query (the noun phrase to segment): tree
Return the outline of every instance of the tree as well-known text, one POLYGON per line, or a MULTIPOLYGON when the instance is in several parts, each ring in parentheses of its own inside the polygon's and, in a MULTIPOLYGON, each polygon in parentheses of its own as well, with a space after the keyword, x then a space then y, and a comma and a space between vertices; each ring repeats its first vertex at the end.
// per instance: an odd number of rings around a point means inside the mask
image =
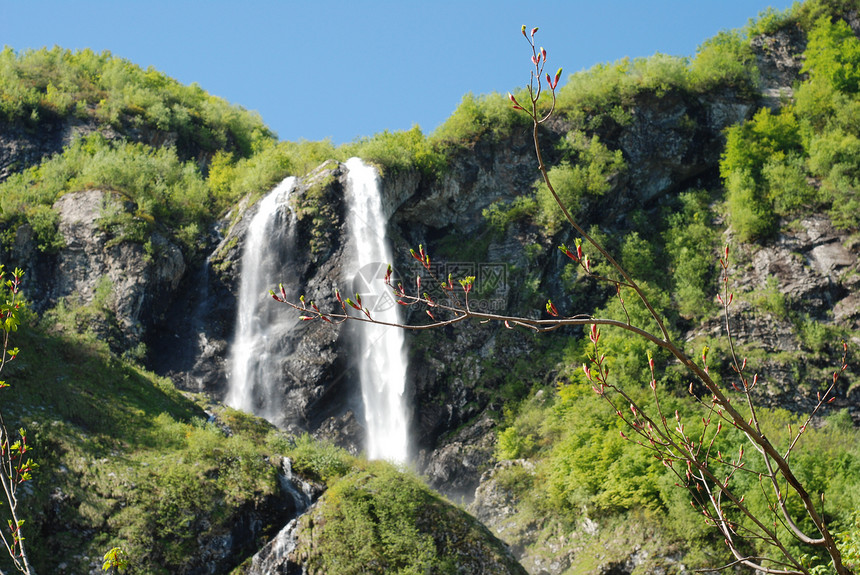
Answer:
MULTIPOLYGON (((3 499, 8 531, 0 529, 0 538, 15 567, 23 573, 29 575, 33 573, 25 548, 23 530, 24 521, 18 513, 18 488, 31 478, 31 472, 36 466, 32 459, 26 455, 31 449, 27 442, 26 432, 23 428, 18 430, 17 435, 10 433, 0 410, 0 484, 3 490, 3 499)), ((0 352, 0 371, 19 354, 18 348, 10 348, 10 335, 17 330, 21 320, 21 304, 19 295, 23 273, 21 269, 15 269, 10 279, 4 282, 5 272, 0 264, 0 281, 2 292, 0 310, 0 337, 2 337, 2 352, 0 352)), ((0 381, 0 388, 10 387, 5 381, 0 381)))
MULTIPOLYGON (((423 290, 421 274, 416 278, 414 291, 392 281, 390 265, 385 280, 402 305, 423 307, 431 321, 423 325, 396 325, 411 330, 433 329, 473 319, 503 323, 508 329, 519 327, 538 332, 550 332, 565 326, 581 326, 588 331, 592 352, 582 371, 593 387, 630 430, 621 436, 642 446, 663 463, 692 496, 692 504, 723 537, 735 560, 730 565, 745 565, 760 572, 783 575, 812 573, 806 560, 788 547, 786 537, 810 546, 822 548, 830 556, 834 570, 841 575, 849 574, 833 535, 829 532, 820 508, 792 468, 791 457, 810 422, 834 397, 836 381, 846 368, 847 347, 827 389, 819 395, 815 406, 800 429, 790 431, 789 447, 781 452, 762 431, 753 394, 759 376, 749 374, 745 360, 736 355, 730 319, 733 296, 730 287, 730 251, 727 245, 721 258, 722 287, 717 299, 721 306, 735 379, 731 384, 736 396, 709 373, 707 347, 696 360, 687 355, 643 287, 571 214, 563 198, 557 193, 542 154, 539 127, 552 117, 561 68, 554 77, 544 73, 547 53, 533 42, 537 27, 528 34, 524 25, 521 30, 531 49, 532 72, 527 92, 530 100, 524 106, 512 95, 508 95, 513 107, 531 117, 535 152, 544 184, 567 222, 579 236, 574 245, 558 247, 586 276, 611 286, 627 321, 582 314, 564 316, 551 300, 546 303, 547 318, 540 319, 485 313, 469 307, 475 278, 434 278, 430 256, 422 246, 410 253, 426 270, 423 290), (601 327, 624 330, 660 348, 676 359, 691 379, 688 395, 701 414, 701 424, 695 429, 677 412, 667 415, 660 400, 669 392, 657 386, 653 356, 646 357, 651 374, 652 406, 645 407, 625 390, 626 383, 611 379, 601 342, 601 327), (744 474, 754 474, 768 499, 769 513, 763 516, 745 503, 736 478, 744 474), (757 458, 746 457, 742 447, 738 453, 724 456, 715 446, 725 423, 743 433, 757 458), (645 307, 647 322, 630 312, 633 299, 645 307), (746 552, 750 540, 772 551, 766 555, 746 552), (802 509, 792 509, 787 502, 789 491, 800 500, 802 509), (606 261, 603 275, 596 272, 595 257, 606 261), (439 285, 442 298, 427 293, 439 285), (552 102, 540 96, 547 89, 552 102), (811 525, 811 532, 801 528, 801 523, 811 525)), ((344 299, 336 292, 341 309, 334 312, 322 311, 312 302, 291 302, 282 287, 272 298, 299 310, 301 320, 339 323, 351 320, 379 323, 362 304, 360 296, 344 299)))

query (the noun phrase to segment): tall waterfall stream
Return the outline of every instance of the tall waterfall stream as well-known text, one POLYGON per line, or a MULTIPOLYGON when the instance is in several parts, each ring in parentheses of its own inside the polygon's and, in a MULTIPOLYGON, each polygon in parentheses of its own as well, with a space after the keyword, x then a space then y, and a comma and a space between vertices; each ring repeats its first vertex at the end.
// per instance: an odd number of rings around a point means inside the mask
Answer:
POLYGON ((259 202, 258 210, 249 224, 241 264, 236 330, 229 360, 230 370, 228 391, 224 402, 229 406, 261 416, 276 424, 282 423, 277 407, 281 404, 276 398, 280 376, 278 357, 278 338, 271 336, 279 331, 291 329, 298 321, 296 314, 282 306, 275 305, 268 293, 283 272, 286 254, 295 249, 295 225, 285 225, 287 217, 295 222, 295 216, 289 206, 289 197, 296 184, 296 178, 288 177, 259 202))
MULTIPOLYGON (((407 367, 403 331, 397 328, 362 322, 358 325, 359 347, 358 361, 367 430, 367 454, 370 459, 384 459, 396 462, 406 462, 408 458, 408 421, 403 397, 407 367)), ((349 172, 348 196, 350 241, 356 252, 351 275, 356 292, 362 293, 362 304, 369 309, 373 318, 388 323, 397 323, 401 321, 398 307, 390 289, 382 283, 388 264, 393 261, 386 234, 387 221, 382 210, 379 178, 375 169, 366 165, 357 157, 346 161, 349 172)))

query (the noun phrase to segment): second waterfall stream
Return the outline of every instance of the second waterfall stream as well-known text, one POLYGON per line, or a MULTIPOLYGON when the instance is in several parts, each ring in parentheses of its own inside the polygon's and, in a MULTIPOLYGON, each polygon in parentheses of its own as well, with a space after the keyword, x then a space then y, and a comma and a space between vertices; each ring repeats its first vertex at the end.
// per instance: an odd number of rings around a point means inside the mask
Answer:
MULTIPOLYGON (((407 364, 403 330, 398 328, 357 321, 358 351, 357 357, 367 429, 367 454, 370 459, 382 459, 402 463, 408 461, 408 419, 404 398, 407 364)), ((374 319, 388 323, 399 323, 401 319, 398 306, 389 289, 382 281, 388 264, 393 260, 386 233, 387 219, 382 207, 379 178, 375 169, 365 164, 359 158, 352 158, 345 163, 349 171, 347 196, 349 240, 355 255, 347 277, 354 277, 354 285, 359 291, 366 286, 368 294, 363 293, 363 305, 368 306, 374 319)))
MULTIPOLYGON (((285 376, 278 360, 279 345, 284 339, 277 336, 277 331, 294 329, 298 317, 290 310, 277 310, 266 290, 278 284, 290 260, 289 251, 303 248, 295 244, 295 216, 289 208, 289 198, 296 186, 296 178, 288 178, 262 200, 249 228, 241 264, 241 277, 236 330, 231 352, 229 385, 225 403, 239 409, 250 411, 279 425, 287 423, 275 407, 280 403, 276 398, 285 376)), ((404 393, 407 366, 404 337, 401 329, 362 322, 351 322, 355 337, 352 359, 359 374, 366 426, 366 451, 368 458, 403 463, 409 460, 408 419, 404 393)), ((346 196, 347 226, 347 266, 342 276, 353 284, 340 286, 341 291, 360 293, 373 318, 381 322, 394 323, 401 321, 399 310, 389 288, 382 281, 389 262, 393 260, 386 235, 387 217, 383 210, 377 171, 356 157, 345 162, 348 170, 346 196)))

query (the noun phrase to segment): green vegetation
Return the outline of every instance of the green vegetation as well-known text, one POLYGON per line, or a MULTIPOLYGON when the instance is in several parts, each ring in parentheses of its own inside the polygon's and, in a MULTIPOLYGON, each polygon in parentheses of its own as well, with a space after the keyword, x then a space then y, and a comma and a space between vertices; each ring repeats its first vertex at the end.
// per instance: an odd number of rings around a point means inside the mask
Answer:
POLYGON ((490 536, 484 527, 464 512, 452 506, 433 493, 416 478, 380 461, 360 464, 330 486, 323 498, 321 508, 302 517, 302 528, 311 531, 314 544, 307 566, 309 571, 315 570, 335 575, 367 573, 413 575, 428 573, 447 573, 465 570, 469 572, 484 571, 513 563, 506 557, 501 543, 490 536))
POLYGON ((342 546, 351 545, 382 560, 383 572, 412 573, 415 566, 451 566, 460 547, 438 538, 453 533, 472 541, 492 539, 477 523, 433 494, 416 479, 402 474, 386 464, 365 464, 340 449, 305 436, 290 437, 261 419, 227 408, 209 405, 202 396, 189 398, 170 383, 111 353, 97 334, 69 331, 63 322, 81 319, 59 311, 46 315, 40 327, 22 330, 14 335, 23 352, 9 368, 8 377, 15 382, 4 402, 7 424, 26 425, 40 464, 27 497, 22 500, 22 515, 27 518, 29 550, 36 572, 58 572, 60 562, 71 572, 83 572, 108 549, 119 547, 129 556, 128 574, 163 574, 183 572, 213 560, 202 543, 228 536, 239 525, 250 525, 249 516, 261 521, 264 531, 222 564, 222 571, 237 565, 278 529, 277 502, 282 497, 276 473, 282 457, 290 457, 294 471, 311 480, 327 484, 326 527, 321 536, 323 554, 316 558, 331 573, 345 573, 352 555, 342 546), (347 527, 358 521, 370 531, 351 533, 347 527))
POLYGON ((493 93, 476 97, 471 93, 467 93, 450 117, 431 134, 432 143, 444 146, 467 146, 475 144, 480 138, 489 136, 493 140, 502 140, 510 136, 515 128, 526 129, 530 127, 526 117, 513 109, 507 97, 501 94, 493 93))
MULTIPOLYGON (((663 208, 628 214, 627 222, 606 224, 619 239, 611 239, 602 224, 589 229, 640 283, 671 329, 714 316, 718 269, 713 269, 723 216, 740 241, 759 242, 771 239, 785 222, 823 207, 837 226, 856 231, 860 224, 857 116, 860 109, 860 42, 839 15, 846 2, 808 2, 782 13, 768 10, 743 31, 723 33, 702 45, 693 61, 662 57, 603 65, 573 76, 559 97, 559 108, 577 132, 599 135, 610 151, 614 134, 629 124, 638 98, 729 89, 752 96, 759 80, 748 37, 800 25, 809 35, 804 68, 810 78, 795 87, 796 100, 776 110, 760 109, 750 120, 728 129, 720 168, 725 189, 688 190, 664 202, 663 208)), ((598 522, 605 534, 616 522, 648 524, 662 543, 660 550, 682 549, 687 567, 713 567, 733 559, 689 504, 689 497, 674 485, 677 478, 645 449, 621 437, 628 430, 575 366, 586 363, 590 342, 585 338, 568 346, 561 362, 530 354, 535 365, 552 364, 558 373, 558 394, 550 395, 541 387, 532 387, 527 399, 506 406, 497 436, 496 455, 499 460, 528 458, 529 462, 496 468, 494 479, 517 513, 505 525, 508 541, 540 556, 546 539, 559 544, 557 535, 581 529, 583 515, 598 522)), ((847 564, 856 566, 858 524, 854 510, 860 491, 855 471, 860 463, 860 434, 846 411, 837 411, 803 434, 801 450, 792 455, 792 466, 810 492, 822 494, 829 523, 844 547, 847 564)), ((831 377, 835 343, 849 335, 825 321, 796 311, 773 277, 746 293, 735 293, 760 312, 794 328, 797 350, 776 353, 764 344, 739 345, 736 351, 756 366, 779 365, 798 386, 761 393, 812 393, 831 377)), ((662 413, 677 413, 694 437, 701 428, 699 417, 682 398, 689 384, 657 349, 623 332, 605 328, 599 353, 604 354, 614 381, 645 409, 653 404, 645 352, 654 353, 662 413)), ((489 227, 501 231, 515 221, 536 221, 547 210, 532 208, 530 197, 492 206, 483 213, 489 227)), ((804 418, 781 409, 763 408, 757 412, 765 433, 782 453, 787 449, 789 425, 796 431, 804 418)), ((749 506, 760 517, 768 516, 768 500, 757 480, 758 460, 736 481, 749 506)), ((649 316, 629 303, 636 298, 622 290, 627 311, 615 297, 588 315, 610 317, 640 325, 649 316)), ((816 572, 827 572, 829 557, 813 555, 780 527, 781 539, 816 572)), ((556 187, 570 189, 571 167, 584 171, 592 164, 577 157, 566 166, 563 158, 549 174, 556 187)), ((583 273, 572 263, 561 276, 571 299, 581 297, 583 273)), ((746 438, 725 427, 713 449, 735 454, 746 438)), ((718 382, 730 353, 727 344, 708 341, 722 365, 710 367, 718 382)), ((596 193, 593 211, 578 215, 585 220, 610 204, 596 193)), ((800 501, 789 496, 789 511, 803 517, 800 501)), ((570 573, 584 573, 597 568, 586 559, 570 573)), ((742 550, 752 555, 766 551, 752 541, 742 550)), ((610 273, 607 265, 592 261, 595 274, 610 273)), ((624 543, 646 547, 644 534, 624 543)), ((584 194, 562 202, 580 208, 584 194)), ((560 219, 550 234, 565 229, 560 219)), ((701 338, 684 345, 700 346, 701 338)), ((800 529, 814 529, 808 520, 800 529)))
POLYGON ((82 119, 92 119, 124 131, 144 128, 176 134, 176 144, 186 159, 194 156, 195 147, 210 152, 220 149, 234 150, 243 156, 250 155, 257 143, 274 137, 259 116, 210 95, 195 84, 186 86, 151 68, 145 70, 128 61, 105 52, 98 54, 88 49, 73 52, 59 48, 32 50, 17 54, 8 46, 0 54, 0 116, 11 122, 24 122, 35 128, 43 118, 60 117, 72 114, 82 119))
POLYGON ((369 138, 361 138, 349 144, 345 144, 339 148, 339 153, 343 159, 354 156, 363 158, 378 166, 383 174, 390 173, 392 175, 402 171, 415 169, 427 176, 433 176, 442 170, 444 163, 444 157, 423 134, 417 125, 410 130, 390 132, 386 130, 369 138))
POLYGON ((673 283, 672 290, 679 313, 684 317, 697 319, 713 315, 714 307, 712 299, 716 289, 716 272, 713 255, 719 240, 717 231, 712 222, 712 215, 709 205, 710 199, 706 191, 694 190, 679 195, 680 208, 668 216, 668 228, 664 235, 673 283))
MULTIPOLYGON (((583 514, 603 524, 625 517, 637 516, 652 526, 664 541, 664 548, 680 545, 686 552, 685 562, 691 567, 713 566, 729 560, 723 546, 712 539, 714 534, 690 505, 685 493, 673 484, 677 479, 644 449, 620 436, 627 428, 593 391, 580 372, 571 370, 561 378, 557 395, 539 394, 522 403, 516 417, 509 417, 499 436, 497 456, 502 459, 528 457, 536 464, 533 473, 516 466, 497 472, 497 479, 518 501, 517 525, 535 526, 548 537, 556 531, 576 528, 583 514)), ((803 455, 794 459, 799 475, 814 492, 824 492, 835 531, 845 530, 846 537, 856 537, 853 514, 860 492, 857 472, 860 468, 860 432, 852 425, 846 410, 830 416, 824 425, 804 435, 803 455)), ((764 409, 758 414, 770 436, 778 439, 782 450, 789 422, 796 428, 801 424, 798 417, 785 411, 764 409)), ((669 391, 660 399, 665 412, 672 413, 676 408, 695 436, 698 414, 689 410, 689 404, 669 391)), ((760 516, 767 514, 767 505, 754 474, 744 474, 742 492, 760 516)), ((734 454, 745 441, 741 433, 724 431, 714 449, 734 454)), ((645 407, 654 400, 646 387, 633 393, 634 399, 645 407)), ((532 528, 513 531, 512 543, 531 540, 532 528)), ((666 375, 659 386, 671 386, 671 377, 666 375)))
POLYGON ((727 188, 727 211, 731 225, 741 240, 769 237, 776 232, 779 217, 791 216, 799 210, 821 205, 830 206, 830 215, 836 225, 848 229, 856 229, 860 224, 860 200, 856 191, 860 180, 860 166, 857 153, 860 149, 856 120, 860 105, 860 43, 844 20, 822 16, 814 21, 810 30, 803 71, 810 77, 796 89, 796 104, 785 106, 775 113, 762 109, 748 122, 728 130, 726 147, 721 164, 721 172, 727 188))
POLYGON ((40 249, 51 251, 62 247, 56 231, 57 217, 49 208, 62 194, 87 189, 114 190, 135 204, 134 213, 106 214, 104 225, 129 239, 143 243, 157 221, 173 230, 177 238, 187 240, 191 249, 207 218, 208 190, 194 163, 180 161, 172 148, 155 149, 141 144, 111 142, 98 133, 77 140, 62 153, 11 177, 0 185, 0 223, 11 232, 27 220, 36 232, 40 249))
POLYGON ((237 429, 230 438, 214 424, 207 424, 204 411, 181 394, 168 382, 115 357, 97 337, 62 332, 56 315, 45 319, 46 328, 20 330, 15 337, 23 352, 8 375, 16 383, 6 402, 7 422, 30 427, 40 466, 32 481, 32 492, 23 503, 30 531, 28 542, 36 572, 56 572, 60 561, 77 573, 88 569, 87 557, 99 557, 112 546, 122 547, 134 558, 129 573, 174 573, 200 560, 198 535, 226 533, 243 509, 257 507, 279 493, 274 469, 265 459, 274 455, 255 436, 237 429))
MULTIPOLYGON (((550 177, 561 202, 575 216, 582 212, 583 204, 589 196, 601 196, 610 189, 609 179, 626 167, 620 150, 612 151, 602 144, 597 136, 587 137, 579 132, 571 132, 563 145, 568 159, 550 169, 550 177)), ((548 188, 543 181, 536 186, 536 197, 538 209, 538 221, 546 226, 548 233, 553 234, 559 230, 565 220, 548 188)))

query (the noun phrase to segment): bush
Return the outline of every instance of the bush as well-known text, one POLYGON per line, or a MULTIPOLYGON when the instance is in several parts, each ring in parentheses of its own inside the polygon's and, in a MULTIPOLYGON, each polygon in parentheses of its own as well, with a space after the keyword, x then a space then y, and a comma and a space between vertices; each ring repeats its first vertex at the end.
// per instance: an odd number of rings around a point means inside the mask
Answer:
POLYGON ((471 93, 466 93, 453 113, 431 134, 430 140, 434 145, 451 146, 467 146, 473 144, 482 136, 490 132, 495 140, 509 136, 515 128, 528 129, 530 125, 525 116, 513 110, 507 97, 497 93, 475 96, 471 93))
POLYGON ((838 91, 848 94, 856 94, 860 89, 860 41, 845 21, 841 19, 833 21, 828 17, 821 17, 809 33, 804 65, 801 71, 809 73, 813 80, 826 82, 838 91))
POLYGON ((698 319, 709 316, 714 311, 713 294, 716 290, 713 257, 718 241, 718 230, 713 226, 708 194, 703 191, 691 191, 679 195, 680 207, 668 217, 668 230, 663 234, 669 261, 669 269, 672 278, 673 292, 680 314, 685 317, 698 319))
MULTIPOLYGON (((44 251, 54 251, 63 245, 56 232, 57 218, 50 207, 62 194, 87 189, 115 190, 135 203, 135 215, 106 214, 105 227, 131 233, 123 239, 142 242, 156 220, 176 231, 186 226, 207 221, 211 217, 209 191, 194 163, 180 161, 173 148, 154 149, 143 144, 109 142, 99 133, 75 141, 60 154, 47 159, 40 164, 11 177, 0 185, 0 222, 14 228, 28 221, 36 234, 39 248, 44 251)), ((187 236, 180 237, 190 252, 196 249, 195 238, 187 236)))
POLYGON ((444 166, 443 155, 434 149, 433 145, 423 134, 417 125, 408 131, 382 132, 370 138, 364 138, 337 148, 343 158, 357 156, 377 165, 383 173, 390 172, 394 174, 400 172, 414 169, 429 177, 433 178, 441 172, 444 166))
POLYGON ((531 196, 521 196, 510 202, 494 202, 487 208, 483 210, 482 215, 492 229, 498 233, 504 233, 510 224, 516 221, 530 220, 536 215, 538 207, 535 197, 531 196))
POLYGON ((44 116, 64 116, 72 113, 106 122, 124 132, 147 127, 176 134, 178 147, 183 158, 196 156, 199 148, 211 152, 221 148, 232 150, 242 156, 249 156, 260 142, 273 139, 273 135, 256 113, 250 112, 210 95, 195 84, 185 86, 152 68, 145 70, 108 52, 96 53, 88 49, 74 52, 56 47, 51 49, 29 50, 18 55, 8 47, 0 53, 0 112, 7 120, 30 122, 44 116))
POLYGON ((745 30, 747 38, 752 38, 761 35, 771 35, 793 23, 797 22, 799 5, 795 5, 786 9, 781 11, 772 7, 767 8, 758 14, 757 18, 751 18, 745 30))
POLYGON ((690 67, 689 82, 692 90, 702 93, 711 91, 721 86, 731 87, 745 93, 752 94, 757 87, 758 79, 758 71, 755 65, 755 59, 748 43, 738 31, 722 31, 699 47, 690 67))
POLYGON ((726 146, 721 158, 720 170, 727 189, 727 208, 729 221, 741 241, 770 236, 776 229, 777 204, 787 210, 796 208, 812 196, 803 181, 803 170, 798 158, 802 151, 802 142, 797 118, 790 107, 777 114, 773 114, 767 109, 762 109, 749 121, 728 129, 726 146), (784 181, 779 178, 786 175, 792 176, 793 180, 784 181))
MULTIPOLYGON (((571 160, 550 168, 549 175, 561 202, 574 216, 580 213, 588 197, 601 196, 611 188, 610 178, 626 168, 621 150, 612 151, 603 144, 597 136, 588 137, 579 132, 572 132, 567 139, 566 150, 571 160)), ((536 196, 538 212, 538 220, 546 226, 548 233, 553 234, 559 230, 565 218, 546 184, 541 181, 536 188, 536 196)))

